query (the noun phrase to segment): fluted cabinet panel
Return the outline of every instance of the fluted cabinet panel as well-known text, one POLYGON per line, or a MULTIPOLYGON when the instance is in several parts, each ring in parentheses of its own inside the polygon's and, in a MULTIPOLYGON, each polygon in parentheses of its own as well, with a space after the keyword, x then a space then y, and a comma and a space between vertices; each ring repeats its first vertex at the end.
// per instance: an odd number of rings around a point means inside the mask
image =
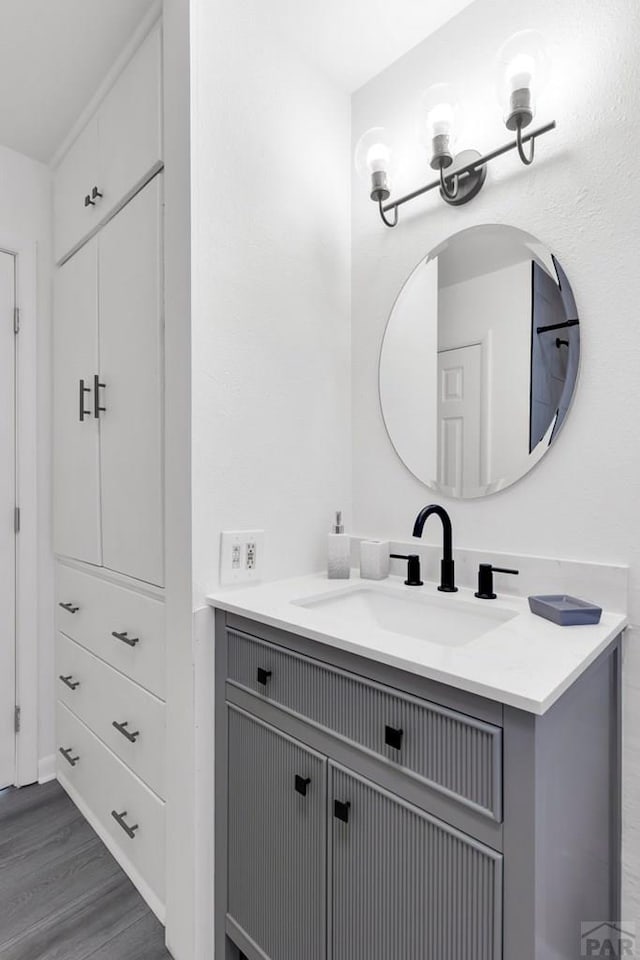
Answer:
POLYGON ((329 959, 334 960, 496 960, 502 957, 501 934, 502 856, 345 770, 330 763, 330 868, 329 959), (349 805, 347 822, 334 816, 334 801, 349 805))
POLYGON ((230 706, 228 711, 229 763, 228 792, 228 914, 249 938, 272 960, 326 960, 326 836, 327 763, 325 759, 265 724, 230 706), (296 791, 296 776, 307 782, 298 785, 307 793, 296 791))
POLYGON ((496 726, 383 686, 233 630, 228 630, 228 667, 230 681, 266 698, 286 710, 329 730, 381 756, 440 791, 499 821, 502 817, 502 730, 496 726), (399 750, 385 743, 386 726, 402 732, 399 750), (270 674, 264 684, 258 681, 258 669, 270 674))

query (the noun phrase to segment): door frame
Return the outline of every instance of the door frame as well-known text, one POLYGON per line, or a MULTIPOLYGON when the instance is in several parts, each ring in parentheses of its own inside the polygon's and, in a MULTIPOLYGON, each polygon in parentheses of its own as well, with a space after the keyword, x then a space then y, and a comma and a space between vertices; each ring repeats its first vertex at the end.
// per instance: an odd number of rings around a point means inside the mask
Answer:
POLYGON ((16 535, 15 572, 15 653, 16 675, 15 702, 20 708, 20 732, 16 737, 14 782, 17 787, 38 781, 38 649, 40 597, 38 587, 38 459, 37 334, 38 312, 37 281, 37 244, 29 239, 0 231, 0 251, 15 257, 15 304, 20 312, 20 330, 15 341, 15 450, 16 504, 21 510, 20 532, 16 535))

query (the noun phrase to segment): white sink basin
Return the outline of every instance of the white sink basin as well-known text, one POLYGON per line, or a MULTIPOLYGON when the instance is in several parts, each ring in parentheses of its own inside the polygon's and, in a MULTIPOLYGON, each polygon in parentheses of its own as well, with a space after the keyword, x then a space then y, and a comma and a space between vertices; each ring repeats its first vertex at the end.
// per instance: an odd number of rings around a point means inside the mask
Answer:
POLYGON ((291 602, 314 612, 325 623, 331 622, 337 625, 381 630, 451 647, 464 645, 516 616, 516 612, 492 606, 493 601, 474 601, 458 599, 453 595, 425 595, 418 587, 415 594, 379 585, 358 585, 337 592, 299 599, 291 602))

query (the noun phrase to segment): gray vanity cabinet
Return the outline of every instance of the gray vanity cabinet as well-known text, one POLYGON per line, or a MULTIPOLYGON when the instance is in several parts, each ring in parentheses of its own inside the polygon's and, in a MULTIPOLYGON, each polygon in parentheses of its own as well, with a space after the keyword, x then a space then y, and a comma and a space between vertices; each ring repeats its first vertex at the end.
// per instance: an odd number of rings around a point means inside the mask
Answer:
POLYGON ((501 936, 502 856, 353 773, 331 763, 330 768, 330 795, 332 802, 330 837, 330 957, 334 960, 426 960, 497 960, 502 957, 501 936))
POLYGON ((327 767, 326 759, 242 711, 228 708, 229 757, 228 776, 229 813, 228 826, 228 913, 230 920, 272 960, 326 960, 326 813, 327 767))
POLYGON ((620 641, 614 639, 544 715, 538 716, 230 613, 216 612, 216 836, 215 915, 216 960, 470 960, 547 960, 581 956, 580 923, 620 919, 620 641))

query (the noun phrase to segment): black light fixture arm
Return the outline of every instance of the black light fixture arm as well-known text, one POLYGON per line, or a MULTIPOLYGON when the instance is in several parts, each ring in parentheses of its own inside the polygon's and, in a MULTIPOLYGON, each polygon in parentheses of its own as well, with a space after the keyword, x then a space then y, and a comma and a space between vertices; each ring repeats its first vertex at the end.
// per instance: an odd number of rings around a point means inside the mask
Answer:
POLYGON ((442 165, 440 168, 440 186, 441 190, 445 195, 448 200, 455 200, 459 193, 459 177, 457 173, 449 177, 445 177, 444 168, 442 165))
POLYGON ((518 153, 521 160, 527 167, 533 163, 535 155, 535 137, 523 138, 522 132, 523 128, 521 119, 516 125, 516 141, 518 153), (526 154, 523 146, 525 139, 529 139, 530 144, 529 155, 526 154))
POLYGON ((380 215, 383 222, 387 227, 392 228, 396 226, 398 222, 398 210, 396 206, 394 209, 394 217, 393 221, 387 220, 384 210, 382 200, 378 201, 380 215))
POLYGON ((454 199, 458 190, 452 195, 451 188, 445 185, 456 177, 459 189, 461 180, 476 173, 479 169, 498 157, 517 149, 521 159, 528 166, 533 160, 535 143, 536 139, 556 129, 556 122, 552 121, 544 125, 523 134, 522 127, 517 128, 517 138, 478 158, 458 169, 447 178, 441 169, 437 178, 422 187, 395 200, 391 200, 386 203, 379 201, 379 211, 385 225, 391 227, 396 225, 398 221, 398 208, 424 194, 437 188, 443 189, 441 182, 445 182, 444 194, 450 199, 454 199), (528 142, 532 142, 529 157, 524 153, 523 145, 528 142), (391 222, 385 215, 394 211, 395 219, 391 222))

